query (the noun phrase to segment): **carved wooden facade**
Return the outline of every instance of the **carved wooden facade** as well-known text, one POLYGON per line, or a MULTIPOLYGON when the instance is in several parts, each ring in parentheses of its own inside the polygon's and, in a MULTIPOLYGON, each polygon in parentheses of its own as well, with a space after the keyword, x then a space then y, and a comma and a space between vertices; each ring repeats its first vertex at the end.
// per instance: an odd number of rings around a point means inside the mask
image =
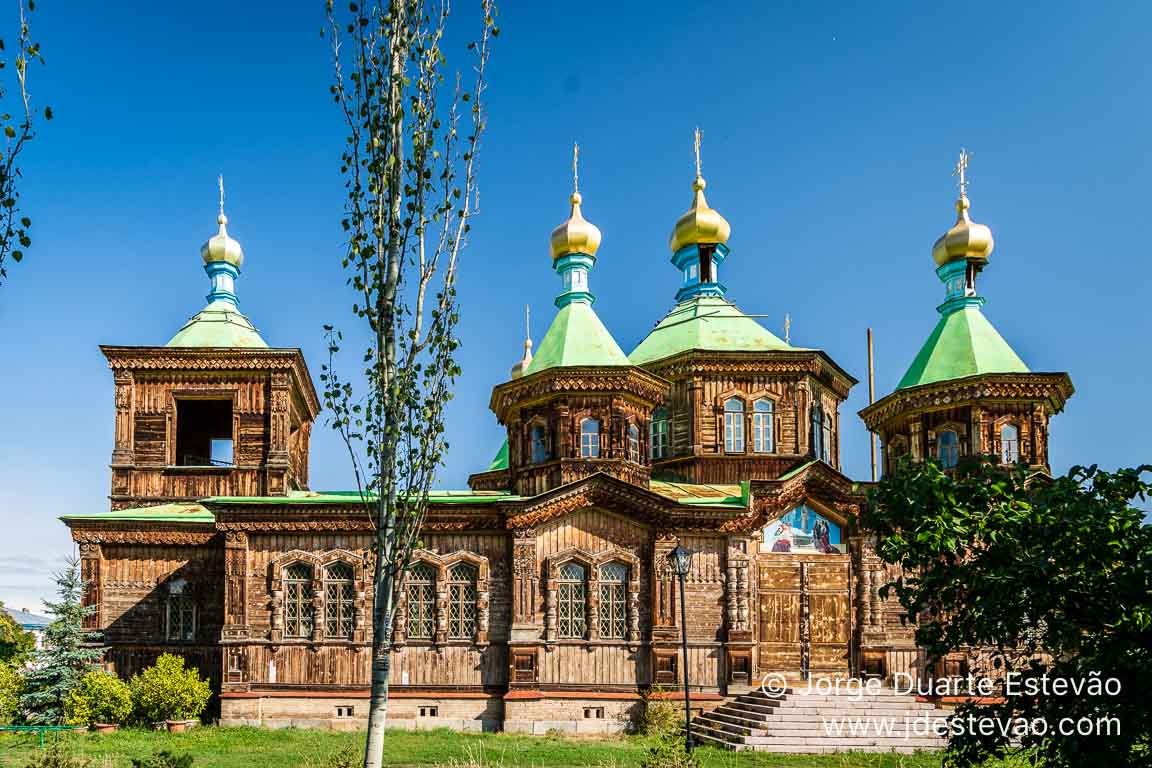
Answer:
MULTIPOLYGON (((577 723, 592 713, 628 716, 651 685, 689 685, 699 704, 756 685, 764 674, 890 673, 914 669, 920 657, 896 607, 879 599, 879 589, 892 576, 857 523, 866 492, 839 471, 840 406, 855 381, 820 352, 786 350, 766 353, 685 353, 647 367, 548 369, 496 387, 491 406, 509 435, 509 466, 472 476, 470 495, 436 497, 403 589, 391 636, 393 721, 533 731, 540 723, 577 723), (696 553, 685 586, 687 626, 681 626, 680 591, 667 557, 679 541, 696 553), (771 414, 771 442, 752 443, 756 413, 771 414), (655 450, 656 418, 666 419, 666 450, 655 450), (596 421, 596 451, 587 451, 587 419, 596 421), (729 432, 738 426, 746 438, 738 451, 729 432), (686 663, 679 650, 682 631, 689 639, 686 663)), ((353 496, 307 493, 307 439, 319 405, 298 350, 183 350, 105 347, 115 377, 115 425, 111 514, 67 519, 81 552, 92 626, 105 631, 110 668, 129 676, 164 651, 182 653, 214 681, 224 722, 342 726, 361 722, 367 713, 372 623, 372 526, 353 496), (180 423, 187 413, 204 413, 232 430, 234 463, 220 467, 180 461, 180 443, 199 445, 205 434, 180 423), (227 402, 216 410, 181 410, 182 401, 227 402)), ((964 451, 992 446, 1005 418, 1020 426, 1021 454, 1038 467, 1046 464, 1047 419, 1071 392, 1066 377, 1002 375, 895 393, 863 413, 889 446, 903 438, 914 455, 927 456, 942 425, 958 430, 964 451)))

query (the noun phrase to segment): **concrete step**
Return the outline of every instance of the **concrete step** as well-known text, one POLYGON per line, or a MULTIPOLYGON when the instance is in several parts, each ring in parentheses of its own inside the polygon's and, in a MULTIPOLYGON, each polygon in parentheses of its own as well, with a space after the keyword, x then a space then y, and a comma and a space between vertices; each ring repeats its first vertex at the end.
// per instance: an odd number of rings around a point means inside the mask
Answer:
POLYGON ((739 729, 743 732, 760 734, 764 732, 765 725, 763 721, 751 719, 737 715, 714 711, 701 715, 698 719, 715 723, 729 725, 739 729))

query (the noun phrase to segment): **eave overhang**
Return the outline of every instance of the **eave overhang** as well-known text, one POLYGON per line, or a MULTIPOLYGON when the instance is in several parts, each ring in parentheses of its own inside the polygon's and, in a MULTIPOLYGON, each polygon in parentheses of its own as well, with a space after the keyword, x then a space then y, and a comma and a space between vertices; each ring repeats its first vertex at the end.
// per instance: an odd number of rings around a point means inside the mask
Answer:
POLYGON ((726 373, 811 376, 832 390, 842 399, 846 399, 852 386, 858 383, 857 379, 845 371, 822 350, 796 349, 792 350, 744 351, 723 351, 689 350, 642 365, 644 369, 669 380, 692 375, 705 375, 726 373))
POLYGON ((1052 414, 1059 413, 1075 391, 1068 373, 1052 373, 991 373, 938 382, 897 390, 860 411, 859 415, 869 430, 874 432, 882 430, 887 423, 902 414, 991 403, 998 401, 1009 402, 1030 401, 1043 402, 1052 414))
POLYGON ((497 385, 493 390, 490 402, 490 408, 501 424, 506 424, 509 416, 520 408, 544 401, 556 395, 593 393, 620 396, 638 401, 650 408, 663 401, 671 386, 668 381, 637 366, 607 366, 603 367, 552 367, 497 385))
POLYGON ((221 348, 120 346, 100 345, 101 350, 112 370, 198 370, 249 371, 254 370, 285 371, 291 374, 296 390, 300 392, 312 421, 320 414, 322 408, 303 354, 299 348, 221 348))

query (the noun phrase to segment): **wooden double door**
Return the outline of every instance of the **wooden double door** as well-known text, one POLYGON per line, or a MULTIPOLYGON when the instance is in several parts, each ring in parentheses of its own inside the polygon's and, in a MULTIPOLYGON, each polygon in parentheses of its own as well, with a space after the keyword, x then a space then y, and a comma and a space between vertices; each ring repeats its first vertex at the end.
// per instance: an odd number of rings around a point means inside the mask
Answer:
POLYGON ((758 674, 781 673, 790 679, 813 675, 847 674, 849 670, 851 627, 851 557, 845 554, 765 554, 758 560, 758 674))

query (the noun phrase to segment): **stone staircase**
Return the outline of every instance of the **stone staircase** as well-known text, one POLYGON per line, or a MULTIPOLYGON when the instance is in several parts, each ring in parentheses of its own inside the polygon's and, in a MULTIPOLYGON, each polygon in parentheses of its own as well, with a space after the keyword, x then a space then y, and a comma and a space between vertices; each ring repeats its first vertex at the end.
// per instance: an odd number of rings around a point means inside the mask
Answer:
POLYGON ((692 726, 697 743, 714 745, 733 750, 749 750, 783 753, 824 753, 854 751, 879 752, 911 752, 944 748, 946 740, 928 727, 951 715, 951 711, 886 688, 871 692, 807 693, 805 688, 789 688, 779 696, 771 696, 759 689, 734 696, 717 708, 694 719, 692 726))

